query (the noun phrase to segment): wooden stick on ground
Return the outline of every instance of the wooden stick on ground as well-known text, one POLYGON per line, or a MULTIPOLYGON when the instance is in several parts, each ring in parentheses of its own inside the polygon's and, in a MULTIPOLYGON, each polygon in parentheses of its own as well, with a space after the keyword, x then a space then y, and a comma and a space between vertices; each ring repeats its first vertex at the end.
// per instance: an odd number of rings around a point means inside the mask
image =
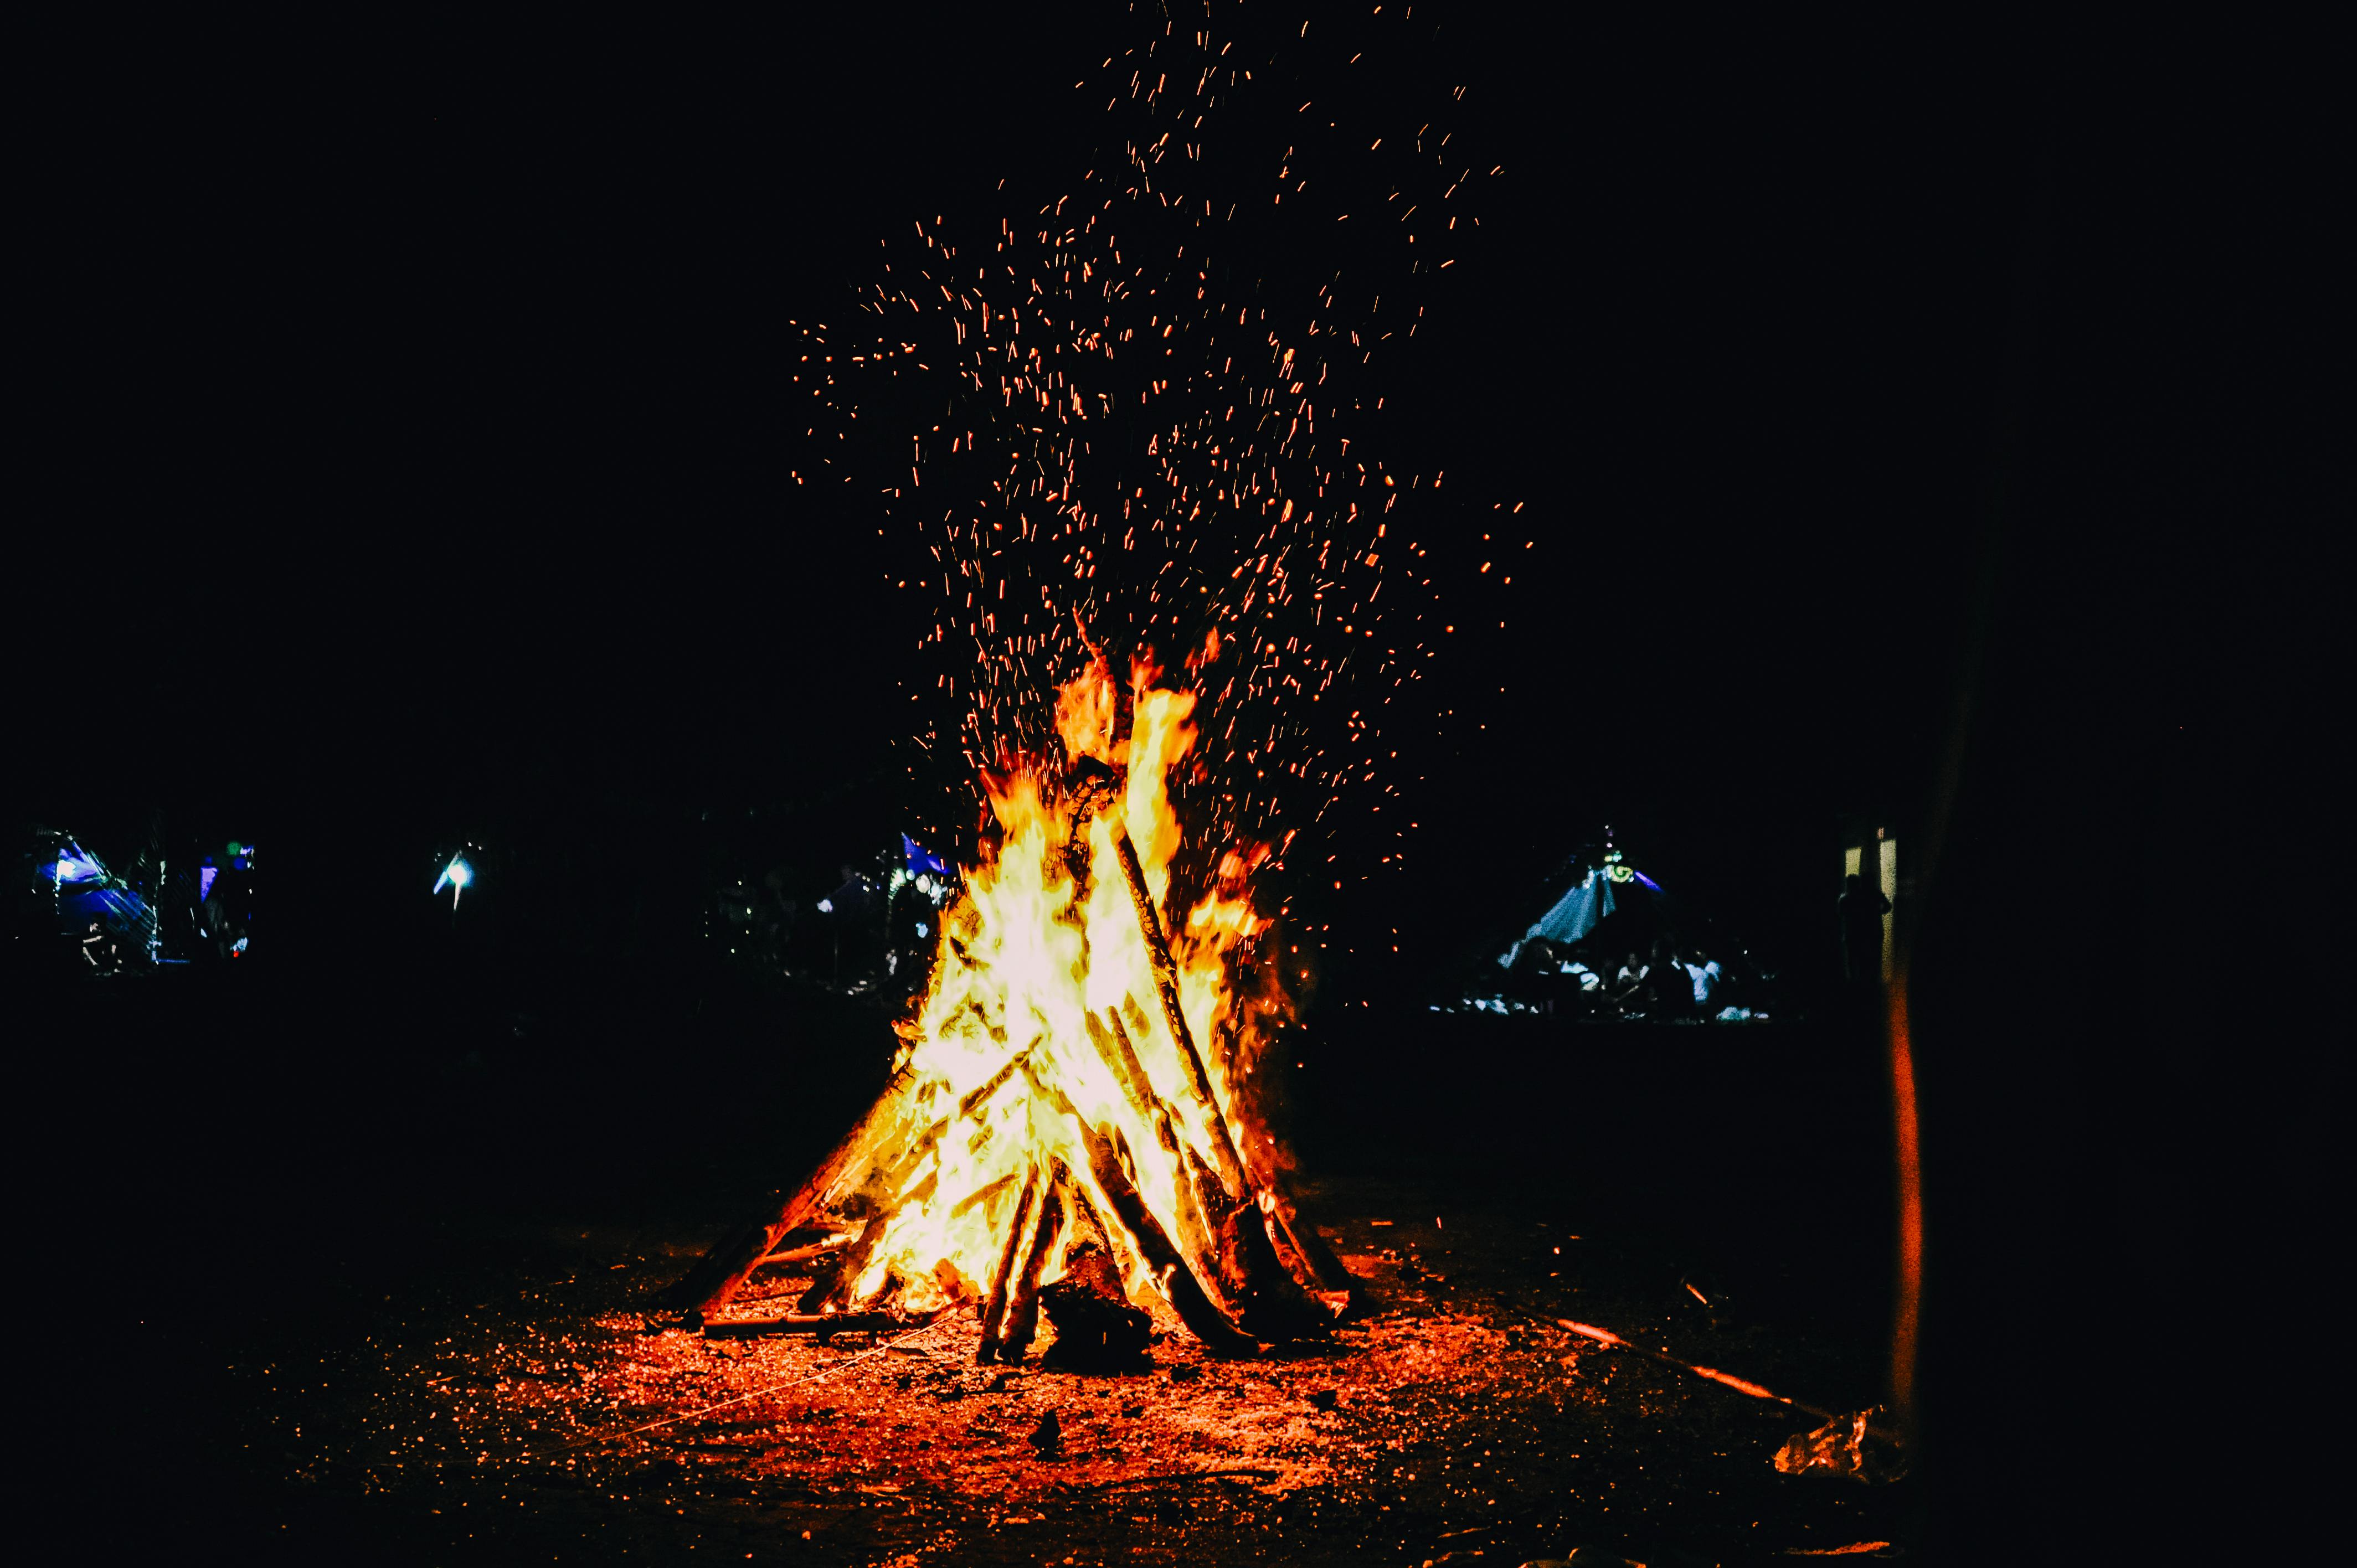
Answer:
POLYGON ((705 1338, 753 1337, 772 1335, 810 1335, 824 1337, 839 1333, 888 1331, 915 1326, 910 1322, 889 1312, 853 1312, 828 1314, 792 1313, 755 1318, 715 1320, 705 1323, 702 1331, 705 1338))
MULTIPOLYGON (((1846 1420, 1850 1417, 1773 1392, 1762 1386, 1725 1372, 1684 1361, 1663 1352, 1637 1345, 1608 1329, 1560 1318, 1554 1320, 1560 1327, 1610 1348, 1628 1351, 1676 1369, 1695 1374, 1757 1399, 1781 1404, 1822 1421, 1846 1420)), ((1869 1425, 1866 1431, 1878 1438, 1894 1443, 1900 1441, 1897 1434, 1869 1425)))

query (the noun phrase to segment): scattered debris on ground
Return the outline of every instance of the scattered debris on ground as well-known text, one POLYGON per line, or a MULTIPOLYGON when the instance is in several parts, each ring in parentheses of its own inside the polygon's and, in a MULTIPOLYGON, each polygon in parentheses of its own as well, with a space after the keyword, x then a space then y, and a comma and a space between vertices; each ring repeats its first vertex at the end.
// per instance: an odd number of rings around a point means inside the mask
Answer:
POLYGON ((1320 1194, 1331 1240, 1373 1307, 1319 1340, 1236 1360, 1210 1357, 1174 1320, 1157 1316, 1145 1359, 1116 1371, 1056 1370, 1052 1341, 1018 1367, 976 1365, 980 1326, 965 1311, 916 1327, 735 1337, 684 1328, 653 1304, 661 1286, 697 1253, 695 1236, 460 1299, 391 1304, 381 1327, 357 1343, 256 1348, 231 1369, 231 1419, 264 1495, 332 1496, 396 1538, 553 1543, 563 1557, 794 1545, 811 1560, 871 1563, 1039 1561, 1200 1562, 1262 1552, 1289 1561, 1410 1562, 1561 1557, 1582 1543, 1709 1562, 1851 1550, 1900 1537, 1906 1489, 1778 1473, 1792 1413, 1563 1329, 1554 1315, 1573 1310, 1828 1400, 1855 1395, 1870 1356, 1811 1347, 1694 1308, 1679 1276, 1582 1241, 1571 1270, 1560 1251, 1583 1232, 1526 1217, 1462 1213, 1426 1232, 1380 1222, 1394 1206, 1343 1187, 1320 1194))

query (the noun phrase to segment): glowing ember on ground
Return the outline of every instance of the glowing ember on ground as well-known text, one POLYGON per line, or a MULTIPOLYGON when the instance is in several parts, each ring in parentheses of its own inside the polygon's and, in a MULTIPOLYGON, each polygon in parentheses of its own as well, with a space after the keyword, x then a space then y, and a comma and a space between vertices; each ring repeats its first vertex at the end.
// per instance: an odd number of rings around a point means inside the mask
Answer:
MULTIPOLYGON (((589 1237, 500 1226, 479 1237, 484 1259, 309 1353, 283 1343, 264 1359, 229 1358, 253 1412, 226 1451, 284 1476, 312 1506, 355 1498, 353 1518, 429 1560, 466 1547, 516 1556, 773 1555, 800 1544, 815 1560, 863 1563, 1034 1562, 1045 1549, 1091 1561, 1426 1561, 1481 1546, 1510 1562, 1561 1554, 1575 1542, 1668 1534, 1714 1562, 1891 1538, 1901 1507, 1888 1489, 1780 1474, 1771 1460, 1798 1423, 1786 1412, 1563 1330, 1553 1317, 1575 1309, 1631 1328, 1673 1321, 1675 1348, 1813 1391, 1869 1384, 1874 1365, 1714 1325, 1658 1265, 1584 1250, 1583 1286, 1549 1277, 1555 1227, 1522 1216, 1450 1210, 1445 1237, 1340 1219, 1331 1238, 1383 1311, 1338 1328, 1328 1343, 1249 1361, 1211 1358, 1166 1317, 1153 1369, 1096 1378, 973 1364, 980 1326, 963 1312, 910 1333, 733 1341, 669 1328, 642 1311, 649 1284, 693 1253, 685 1233, 614 1268, 615 1249, 645 1238, 638 1224, 589 1237)), ((1415 1212, 1435 1194, 1345 1185, 1315 1192, 1334 1213, 1415 1212)))
MULTIPOLYGON (((1153 1375, 1079 1381, 974 1366, 980 1330, 969 1316, 954 1315, 920 1330, 834 1349, 780 1338, 730 1350, 684 1334, 662 1334, 597 1380, 598 1391, 623 1408, 657 1409, 677 1402, 683 1379, 694 1380, 705 1402, 644 1436, 656 1448, 694 1447, 749 1464, 763 1477, 842 1478, 845 1432, 857 1432, 857 1461, 892 1481, 1017 1498, 1036 1491, 1202 1474, 1214 1469, 1257 1472, 1239 1479, 1278 1494, 1365 1468, 1382 1450, 1394 1393, 1494 1379, 1483 1361, 1506 1341, 1480 1319, 1457 1316, 1389 1321, 1350 1330, 1327 1356, 1269 1368, 1219 1361, 1191 1346, 1168 1345, 1153 1375), (1060 1444, 1050 1452, 1031 1440, 1049 1410, 1059 1413, 1060 1444)), ((616 1317, 609 1326, 628 1332, 636 1322, 616 1317)))

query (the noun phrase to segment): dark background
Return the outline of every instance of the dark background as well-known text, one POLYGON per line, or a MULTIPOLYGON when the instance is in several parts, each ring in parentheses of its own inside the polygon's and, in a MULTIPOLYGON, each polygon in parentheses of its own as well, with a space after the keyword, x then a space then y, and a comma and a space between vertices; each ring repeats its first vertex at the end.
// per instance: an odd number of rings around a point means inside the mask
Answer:
MULTIPOLYGON (((1390 372, 1385 454, 1536 519, 1513 589, 1463 588, 1469 635, 1439 675, 1458 715, 1399 740, 1426 844, 1405 871, 1315 915, 1338 926, 1295 1092, 1308 1148, 1338 1164, 1458 1163, 1497 1144, 1477 1092, 1401 1144, 1331 1134, 1441 1054, 1422 1007, 1481 928, 1526 922, 1558 858, 1609 822, 1639 863, 1805 975, 1828 973, 1837 829, 1861 814, 1921 831, 1961 732, 1952 833, 1922 900, 1917 1010, 1931 1237, 1925 1402, 1934 1538, 2026 1554, 2212 1521, 2236 1539, 2266 1529, 2212 1391, 2248 1373, 2188 1352, 2324 1326, 2297 1307, 2340 1072, 2320 1032, 2341 961, 2291 908, 2330 837, 2308 738, 2330 724, 2329 540, 2350 500, 2324 360, 2335 110, 2306 86, 2298 38, 1679 27, 1635 35, 1437 7, 1438 37, 1389 68, 1469 81, 1463 134, 1505 165, 1470 253, 1390 372), (2218 1492, 2179 1484, 2221 1446, 2218 1492)), ((696 1104, 723 1079, 699 1053, 806 1014, 708 972, 699 923, 713 876, 760 855, 819 877, 893 833, 909 810, 893 684, 926 612, 882 592, 863 520, 794 489, 775 372, 789 328, 865 282, 875 235, 919 213, 987 213, 1002 170, 1054 171, 1074 134, 1069 85, 1129 22, 1081 8, 813 36, 580 38, 495 50, 201 41, 218 70, 83 51, 27 144, 33 285, 20 297, 16 816, 73 827, 113 859, 156 806, 175 831, 263 844, 271 928, 252 974, 188 1007, 143 1000, 99 1046, 75 992, 30 1036, 101 1156, 113 1220, 235 1144, 235 1193, 285 1192, 365 1127, 382 1197, 396 1169, 554 1185, 660 1108, 671 1191, 695 1192, 696 1104), (455 835, 499 846, 505 885, 463 942, 422 892, 455 835)), ((1846 1164, 1809 1189, 1882 1180, 1873 1056, 1835 1026, 1696 1079, 1728 1100, 1777 1050, 1803 1052, 1767 1112, 1847 1128, 1846 1164)), ((1758 1196, 1778 1140, 1727 1140, 1682 1213, 1744 1187, 1772 1243, 1853 1260, 1811 1307, 1871 1325, 1875 1194, 1816 1227, 1758 1196)), ((1661 1073, 1626 1088, 1628 1150, 1679 1121, 1661 1073)), ((782 1146, 859 1098, 849 1067, 828 1100, 802 1097, 782 1146)), ((145 1222, 210 1251, 219 1227, 145 1222)))

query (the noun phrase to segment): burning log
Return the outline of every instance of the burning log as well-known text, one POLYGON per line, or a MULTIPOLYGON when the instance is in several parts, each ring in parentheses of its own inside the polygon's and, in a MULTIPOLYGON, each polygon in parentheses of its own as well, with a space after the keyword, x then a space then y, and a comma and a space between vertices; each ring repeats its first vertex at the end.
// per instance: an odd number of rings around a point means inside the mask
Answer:
POLYGON ((1073 1266, 1073 1258, 1092 1250, 1105 1267, 1111 1269, 1115 1294, 1125 1303, 1129 1300, 1125 1282, 1147 1273, 1126 1231, 1117 1223, 1107 1223, 1089 1197, 1086 1181, 1075 1176, 1068 1187, 1073 1211, 1073 1230, 1064 1265, 1068 1274, 1073 1266))
POLYGON ((1291 1196, 1274 1185, 1261 1188, 1270 1200, 1266 1212, 1271 1222, 1302 1265, 1297 1276, 1306 1275, 1321 1292, 1356 1294, 1360 1282, 1351 1274, 1313 1225, 1302 1221, 1291 1196))
POLYGON ((1209 1245, 1185 1253, 1175 1246, 1137 1190, 1133 1175, 1135 1164, 1116 1130, 1092 1128, 1061 1092, 1033 1079, 1033 1087, 1060 1113, 1070 1118, 1089 1155, 1090 1172, 1158 1287, 1186 1326, 1217 1355, 1256 1355, 1258 1347, 1249 1336, 1239 1332, 1207 1283, 1218 1278, 1209 1245), (1203 1267, 1189 1262, 1190 1256, 1206 1260, 1203 1267))
POLYGON ((1263 1215, 1276 1208, 1274 1197, 1250 1179, 1224 1112, 1219 1105, 1200 1054, 1184 1015, 1178 987, 1178 972, 1126 825, 1115 822, 1113 834, 1114 845, 1152 965, 1158 997, 1192 1093, 1213 1133, 1212 1148, 1220 1163, 1224 1211, 1214 1220, 1222 1273, 1249 1326, 1271 1337, 1289 1337, 1330 1326, 1332 1314, 1308 1299, 1275 1253, 1263 1215))
MULTIPOLYGON (((730 1300, 754 1271, 776 1263, 807 1260, 831 1248, 857 1243, 841 1235, 813 1247, 779 1254, 772 1251, 780 1240, 802 1226, 811 1215, 854 1185, 849 1178, 873 1165, 875 1155, 891 1134, 906 1125, 917 1100, 919 1076, 904 1061, 873 1108, 781 1205, 774 1205, 716 1245, 666 1294, 666 1304, 694 1313, 708 1312, 730 1300)), ((913 1168, 957 1120, 971 1117, 1014 1079, 1025 1058, 1017 1056, 961 1100, 952 1115, 934 1122, 900 1155, 899 1169, 913 1168)), ((848 1266, 842 1273, 856 1278, 857 1266, 848 1266)))
POLYGON ((807 1314, 822 1313, 848 1304, 852 1287, 889 1220, 889 1213, 879 1210, 870 1215, 858 1238, 837 1254, 831 1268, 813 1282, 797 1304, 797 1311, 807 1314))
POLYGON ((1039 1176, 1035 1165, 1027 1176, 1012 1222, 1007 1229, 1005 1244, 982 1314, 982 1337, 976 1360, 985 1363, 994 1359, 1003 1332, 1009 1300, 1010 1285, 1023 1251, 1027 1231, 1035 1224, 1039 1176))
MULTIPOLYGON (((1173 1205, 1176 1240, 1208 1290, 1224 1301, 1225 1284, 1220 1270, 1216 1217, 1226 1212, 1230 1205, 1213 1176, 1190 1149, 1179 1143, 1167 1110, 1156 1122, 1162 1146, 1177 1174, 1173 1205)), ((1135 1169, 1135 1158, 1125 1143, 1121 1147, 1127 1168, 1135 1169)), ((1233 1315, 1235 1308, 1232 1302, 1224 1309, 1233 1315)))
MULTIPOLYGON (((1040 1282, 1044 1268, 1065 1223, 1068 1200, 1068 1175, 1060 1160, 1054 1165, 1042 1201, 1041 1211, 1021 1272, 1010 1294, 1005 1332, 996 1347, 996 1359, 1008 1365, 1019 1364, 1037 1331, 1040 1282)), ((985 1353, 993 1348, 985 1340, 985 1353)))
MULTIPOLYGON (((1224 1111, 1221 1108, 1180 1002, 1178 970, 1126 822, 1116 817, 1108 823, 1109 835, 1150 963, 1161 1008, 1194 1101, 1213 1134, 1212 1148, 1221 1168, 1216 1187, 1190 1160, 1180 1156, 1166 1112, 1158 1118, 1165 1145, 1192 1179, 1182 1187, 1181 1230, 1197 1230, 1189 1251, 1217 1258, 1216 1273, 1241 1311, 1250 1311, 1256 1326, 1279 1337, 1322 1327, 1329 1320, 1299 1292, 1302 1284, 1348 1292, 1351 1279, 1319 1240, 1314 1251, 1292 1235, 1291 1208, 1249 1174, 1224 1111), (1287 1269, 1272 1244, 1271 1224, 1284 1233, 1302 1268, 1287 1269)), ((1088 1032, 1141 1115, 1160 1107, 1116 1011, 1104 1029, 1087 1015, 1088 1032)), ((1071 841, 1078 843, 1089 820, 1118 793, 1118 778, 1110 767, 1084 756, 1074 766, 1071 841)), ((1131 705, 1123 703, 1118 710, 1125 719, 1131 705)))
POLYGON ((838 1233, 827 1237, 817 1242, 771 1253, 759 1259, 753 1270, 807 1262, 825 1257, 838 1249, 854 1241, 856 1238, 852 1233, 838 1233))
MULTIPOLYGON (((1174 1195, 1178 1238, 1184 1255, 1209 1262, 1218 1255, 1211 1216, 1226 1210, 1227 1197, 1181 1144, 1168 1110, 1153 1089, 1117 1011, 1110 1011, 1108 1026, 1097 1026, 1093 1014, 1083 1015, 1092 1038, 1126 1095, 1137 1117, 1156 1129, 1159 1143, 1180 1178, 1174 1195)), ((1208 1280, 1217 1279, 1216 1267, 1206 1267, 1201 1273, 1208 1280)), ((1065 1101, 1061 1107, 1079 1121, 1079 1113, 1065 1101)))
POLYGON ((1152 1120, 1159 1103, 1116 1010, 1108 1009, 1106 1022, 1101 1023, 1093 1012, 1082 1015, 1083 1026, 1125 1094, 1135 1112, 1143 1120, 1152 1120))
MULTIPOLYGON (((1205 1243, 1190 1251, 1207 1251, 1211 1224, 1248 1191, 1243 1163, 1180 1004, 1176 967, 1126 823, 1117 816, 1107 822, 1109 835, 1149 961, 1165 1020, 1197 1106, 1214 1134, 1214 1151, 1221 1166, 1221 1190, 1214 1196, 1199 1178, 1192 1194, 1205 1243)), ((1179 1153, 1176 1133, 1168 1124, 1168 1115, 1135 1053, 1117 1010, 1111 1010, 1106 1026, 1097 1025, 1093 1013, 1083 1016, 1088 1032, 1140 1117, 1158 1123, 1164 1145, 1177 1159, 1179 1153)), ((1082 837, 1086 823, 1118 793, 1118 775, 1093 758, 1082 757, 1074 767, 1073 837, 1082 837)), ((1180 1161, 1191 1175, 1200 1176, 1189 1161, 1180 1161)))
POLYGON ((1178 973, 1133 843, 1125 824, 1115 823, 1113 835, 1115 853, 1145 940, 1164 1015, 1187 1075, 1187 1083, 1213 1133, 1213 1147, 1221 1165, 1221 1174, 1231 1196, 1240 1197, 1248 1190, 1243 1165, 1223 1112, 1219 1108, 1203 1061, 1183 1014, 1178 988, 1178 973))
POLYGON ((785 1235, 799 1227, 834 1195, 902 1121, 920 1079, 904 1061, 877 1101, 802 1184, 765 1214, 712 1248, 667 1294, 667 1304, 691 1313, 706 1312, 726 1302, 785 1235))
POLYGON ((1259 1147, 1248 1107, 1223 1105, 1210 1068, 1249 1058, 1260 1012, 1235 1010, 1230 960, 1263 924, 1229 871, 1184 918, 1194 935, 1175 954, 1152 891, 1182 841, 1163 781, 1193 744, 1190 695, 1151 689, 1143 666, 1130 704, 1100 663, 1059 699, 1058 726, 1072 765, 1068 775, 1027 763, 985 777, 999 833, 942 922, 938 959, 924 997, 897 1029, 904 1042, 885 1096, 801 1185, 710 1251, 672 1292, 674 1304, 702 1313, 728 1301, 755 1269, 815 1262, 823 1271, 798 1301, 802 1316, 846 1320, 899 1304, 920 1311, 974 1302, 983 1324, 980 1360, 1019 1361, 1043 1314, 1076 1356, 1131 1357, 1152 1332, 1139 1304, 1149 1291, 1163 1294, 1189 1329, 1219 1355, 1253 1354, 1262 1339, 1313 1335, 1330 1324, 1337 1296, 1313 1303, 1307 1290, 1348 1287, 1349 1277, 1247 1150, 1259 1147), (1200 1043, 1181 1003, 1212 993, 1215 1041, 1200 1043), (813 1219, 840 1233, 812 1243, 813 1219))
POLYGON ((1091 1171, 1116 1217, 1133 1239, 1145 1266, 1183 1324, 1215 1355, 1249 1356, 1258 1353, 1256 1342, 1235 1327, 1207 1291, 1150 1211, 1130 1177, 1112 1139, 1083 1122, 1077 1122, 1091 1157, 1091 1171))

